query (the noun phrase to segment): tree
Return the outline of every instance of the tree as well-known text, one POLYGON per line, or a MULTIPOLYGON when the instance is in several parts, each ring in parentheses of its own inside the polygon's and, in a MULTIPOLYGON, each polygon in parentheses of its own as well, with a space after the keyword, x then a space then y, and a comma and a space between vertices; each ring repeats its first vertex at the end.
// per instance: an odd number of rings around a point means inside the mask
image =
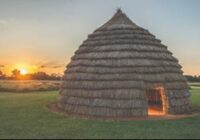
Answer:
POLYGON ((50 79, 53 80, 61 80, 62 75, 61 77, 59 74, 53 73, 50 75, 50 79))
POLYGON ((4 73, 0 70, 0 79, 5 79, 5 77, 6 77, 4 73))
POLYGON ((32 79, 41 80, 49 80, 49 75, 47 73, 43 72, 37 72, 32 74, 32 79))
POLYGON ((186 79, 190 82, 200 82, 200 76, 196 76, 195 74, 195 76, 189 75, 185 75, 186 79))
POLYGON ((13 78, 18 79, 20 76, 20 71, 18 69, 14 69, 13 71, 12 69, 12 77, 15 77, 13 78))

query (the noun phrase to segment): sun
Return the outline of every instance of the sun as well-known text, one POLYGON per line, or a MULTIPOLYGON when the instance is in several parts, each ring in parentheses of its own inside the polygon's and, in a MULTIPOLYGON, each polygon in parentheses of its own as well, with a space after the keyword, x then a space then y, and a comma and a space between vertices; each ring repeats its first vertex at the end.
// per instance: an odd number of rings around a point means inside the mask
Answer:
POLYGON ((20 74, 22 75, 26 75, 28 73, 27 69, 23 68, 20 68, 20 74))

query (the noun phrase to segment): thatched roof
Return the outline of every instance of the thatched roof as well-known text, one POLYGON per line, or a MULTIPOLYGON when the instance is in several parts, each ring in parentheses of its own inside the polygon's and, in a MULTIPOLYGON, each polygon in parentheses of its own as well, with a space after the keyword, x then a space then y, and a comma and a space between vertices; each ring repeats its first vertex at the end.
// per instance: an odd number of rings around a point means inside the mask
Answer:
POLYGON ((119 9, 112 18, 102 26, 96 30, 92 34, 88 35, 88 39, 84 41, 71 59, 71 61, 68 65, 63 78, 63 83, 60 92, 59 106, 69 112, 77 114, 82 114, 96 116, 147 116, 147 105, 145 91, 146 90, 156 85, 162 85, 166 91, 166 96, 170 99, 169 106, 169 112, 174 113, 186 113, 189 109, 188 107, 189 103, 188 98, 189 94, 186 79, 183 77, 181 67, 178 63, 178 61, 161 41, 153 36, 149 31, 138 26, 134 23, 119 9))

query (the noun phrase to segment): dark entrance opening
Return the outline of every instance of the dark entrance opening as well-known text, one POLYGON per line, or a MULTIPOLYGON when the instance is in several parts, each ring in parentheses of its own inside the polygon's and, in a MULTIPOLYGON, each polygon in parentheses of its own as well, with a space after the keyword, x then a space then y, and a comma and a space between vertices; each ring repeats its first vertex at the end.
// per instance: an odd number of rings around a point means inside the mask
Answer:
POLYGON ((164 90, 162 87, 157 87, 155 88, 154 88, 147 90, 147 94, 148 106, 148 115, 163 115, 167 114, 164 112, 166 112, 165 105, 164 90))

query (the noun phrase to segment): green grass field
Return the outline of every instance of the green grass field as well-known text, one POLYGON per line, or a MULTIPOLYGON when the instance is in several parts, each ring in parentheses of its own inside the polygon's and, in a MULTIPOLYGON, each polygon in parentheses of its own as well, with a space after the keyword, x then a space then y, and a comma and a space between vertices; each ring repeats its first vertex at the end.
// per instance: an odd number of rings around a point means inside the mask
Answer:
POLYGON ((44 106, 51 102, 56 101, 58 91, 44 92, 36 92, 19 94, 4 92, 0 92, 0 138, 118 138, 116 139, 123 138, 200 138, 200 88, 193 88, 191 91, 192 94, 191 99, 194 111, 199 114, 191 118, 187 118, 176 120, 142 120, 120 121, 110 121, 82 119, 78 118, 68 117, 53 113, 44 106))

